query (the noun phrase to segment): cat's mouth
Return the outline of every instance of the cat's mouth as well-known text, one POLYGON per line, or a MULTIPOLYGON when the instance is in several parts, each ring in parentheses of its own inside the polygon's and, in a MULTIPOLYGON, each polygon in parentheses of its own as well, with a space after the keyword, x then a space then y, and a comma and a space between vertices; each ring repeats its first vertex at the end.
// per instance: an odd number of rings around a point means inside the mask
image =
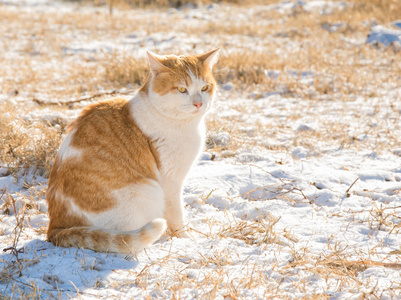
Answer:
POLYGON ((172 117, 174 119, 185 119, 190 118, 188 119, 194 118, 198 118, 196 117, 202 116, 206 113, 208 106, 204 105, 198 108, 188 105, 184 105, 178 109, 171 110, 161 111, 164 115, 172 117))
POLYGON ((183 109, 182 112, 186 114, 192 115, 203 114, 205 111, 204 107, 194 108, 196 107, 190 108, 191 107, 187 107, 183 109))
POLYGON ((200 114, 204 113, 205 110, 201 108, 196 108, 196 110, 191 113, 194 115, 200 114))

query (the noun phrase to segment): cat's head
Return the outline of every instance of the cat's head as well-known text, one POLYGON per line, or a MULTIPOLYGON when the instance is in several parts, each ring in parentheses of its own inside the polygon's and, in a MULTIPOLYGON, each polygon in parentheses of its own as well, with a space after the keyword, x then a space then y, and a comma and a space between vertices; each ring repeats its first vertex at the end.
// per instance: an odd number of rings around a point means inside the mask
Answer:
POLYGON ((216 88, 216 82, 212 74, 213 65, 217 62, 219 48, 204 54, 195 56, 189 55, 184 55, 180 56, 170 55, 163 56, 148 52, 149 64, 151 73, 146 83, 142 87, 139 92, 145 95, 155 109, 156 109, 162 114, 173 119, 188 119, 203 116, 209 108, 213 99, 216 88))

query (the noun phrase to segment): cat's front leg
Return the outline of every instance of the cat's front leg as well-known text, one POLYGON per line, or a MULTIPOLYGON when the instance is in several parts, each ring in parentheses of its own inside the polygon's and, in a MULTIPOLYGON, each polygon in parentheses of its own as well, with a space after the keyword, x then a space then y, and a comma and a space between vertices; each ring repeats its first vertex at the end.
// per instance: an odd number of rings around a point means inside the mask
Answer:
POLYGON ((165 194, 166 203, 164 217, 167 220, 168 230, 172 236, 189 237, 186 231, 186 227, 184 223, 184 212, 183 203, 181 199, 181 186, 178 187, 172 183, 171 183, 170 187, 166 189, 166 196, 165 194))

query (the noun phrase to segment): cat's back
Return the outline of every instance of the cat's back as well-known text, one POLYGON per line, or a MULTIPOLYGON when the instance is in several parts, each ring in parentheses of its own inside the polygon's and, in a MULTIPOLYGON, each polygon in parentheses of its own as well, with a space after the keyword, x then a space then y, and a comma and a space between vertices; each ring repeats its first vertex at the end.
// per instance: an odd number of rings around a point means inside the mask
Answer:
POLYGON ((129 101, 121 98, 93 104, 84 109, 80 116, 70 125, 68 134, 61 145, 50 174, 47 196, 48 210, 50 220, 47 234, 49 241, 56 245, 67 247, 76 246, 96 250, 128 253, 138 251, 159 237, 166 227, 165 221, 157 219, 163 216, 159 211, 164 207, 161 199, 155 204, 149 200, 147 206, 161 207, 153 214, 139 214, 135 218, 129 217, 134 208, 139 209, 134 197, 153 190, 156 195, 160 188, 154 183, 157 177, 158 159, 151 143, 147 136, 140 130, 132 116, 129 101))
POLYGON ((110 143, 115 137, 123 135, 129 138, 131 134, 140 138, 141 133, 135 122, 131 116, 128 108, 129 104, 126 99, 117 98, 115 99, 100 102, 90 105, 84 109, 77 119, 70 124, 68 130, 73 136, 72 144, 77 147, 92 146, 94 147, 99 146, 99 142, 110 139, 110 143))
MULTIPOLYGON (((78 118, 69 125, 69 146, 82 152, 87 158, 96 159, 96 157, 101 158, 103 162, 109 161, 115 167, 118 165, 124 165, 124 160, 133 161, 129 164, 136 169, 145 163, 151 164, 155 163, 158 164, 158 159, 152 143, 148 137, 143 133, 132 116, 129 100, 119 98, 101 102, 91 105, 84 109, 78 118)), ((60 151, 63 150, 61 146, 60 151)))
POLYGON ((64 207, 65 199, 71 199, 81 209, 88 211, 101 211, 115 205, 111 195, 113 191, 151 179, 156 179, 159 161, 156 151, 148 137, 140 130, 132 116, 128 101, 124 99, 114 99, 91 105, 84 109, 80 116, 69 126, 69 132, 61 145, 50 174, 47 198, 49 205, 49 211, 50 215, 61 214, 69 208, 64 207))

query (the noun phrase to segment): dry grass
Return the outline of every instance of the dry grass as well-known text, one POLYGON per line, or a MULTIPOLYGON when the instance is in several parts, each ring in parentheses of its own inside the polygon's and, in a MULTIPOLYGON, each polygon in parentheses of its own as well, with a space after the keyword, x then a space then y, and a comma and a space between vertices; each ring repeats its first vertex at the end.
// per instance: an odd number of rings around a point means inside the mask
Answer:
POLYGON ((398 20, 401 14, 401 5, 399 1, 395 0, 354 0, 355 6, 354 8, 355 12, 360 19, 373 18, 379 22, 385 22, 394 21, 398 20))
MULTIPOLYGON (((266 4, 266 1, 260 0, 107 0, 107 4, 110 6, 137 8, 163 8, 172 7, 177 8, 184 7, 192 5, 202 5, 216 3, 231 4, 244 6, 262 4, 266 4)), ((106 1, 96 0, 84 0, 82 1, 92 3, 95 5, 104 5, 106 1)), ((270 3, 277 2, 277 0, 269 0, 270 3)), ((67 1, 72 1, 70 0, 64 0, 67 1)))
POLYGON ((131 56, 126 53, 122 55, 116 54, 112 55, 106 61, 104 73, 104 80, 111 83, 116 87, 138 86, 144 83, 145 80, 149 73, 148 65, 145 59, 138 60, 131 56))
POLYGON ((121 12, 123 17, 109 17, 105 11, 95 14, 77 13, 49 14, 46 24, 37 19, 31 19, 28 15, 12 13, 2 15, 4 30, 9 33, 9 39, 17 34, 16 30, 23 32, 33 29, 37 37, 37 41, 30 41, 29 36, 23 35, 28 39, 23 48, 19 49, 24 55, 24 59, 4 69, 4 76, 8 79, 1 84, 5 93, 18 92, 38 93, 45 87, 40 84, 52 80, 58 89, 50 87, 52 96, 70 95, 77 96, 81 93, 90 93, 100 89, 111 89, 114 84, 120 86, 129 84, 136 86, 144 79, 145 62, 126 53, 94 54, 89 58, 84 54, 78 62, 61 66, 47 63, 49 56, 56 58, 61 52, 70 51, 68 35, 70 31, 78 32, 92 39, 108 39, 129 34, 138 30, 145 30, 149 34, 153 32, 170 32, 177 29, 190 35, 202 37, 206 35, 218 36, 223 40, 226 35, 244 37, 267 37, 263 51, 244 49, 222 54, 217 76, 220 83, 231 81, 241 84, 241 88, 250 89, 256 84, 260 90, 274 90, 318 100, 320 96, 334 95, 346 99, 358 93, 375 96, 375 88, 364 88, 368 86, 400 85, 398 74, 401 70, 400 54, 389 51, 380 53, 380 58, 373 71, 366 61, 377 60, 377 50, 369 46, 355 47, 341 37, 360 37, 361 33, 366 35, 370 27, 363 22, 370 22, 377 9, 387 15, 387 22, 401 9, 393 0, 372 2, 359 0, 353 7, 326 15, 315 15, 312 19, 309 13, 302 12, 282 15, 274 11, 254 12, 254 18, 266 20, 281 18, 282 22, 261 22, 255 23, 248 20, 240 20, 236 22, 217 20, 210 22, 201 22, 199 26, 185 26, 178 28, 176 24, 185 20, 173 15, 173 21, 168 21, 167 17, 158 17, 154 14, 148 15, 133 15, 128 11, 121 12), (300 79, 287 74, 287 70, 314 71, 316 77, 311 87, 300 79), (270 37, 290 38, 302 45, 283 49, 275 43, 268 43, 270 37), (324 29, 324 24, 332 24, 344 21, 344 29, 331 33, 324 29), (269 70, 282 71, 278 79, 268 75, 269 70), (49 23, 53 24, 57 32, 45 30, 49 23), (28 18, 28 22, 20 21, 28 18), (45 48, 40 45, 46 43, 45 48))
POLYGON ((401 64, 395 63, 400 56, 396 53, 382 53, 383 60, 373 69, 364 62, 374 60, 378 53, 369 46, 346 50, 338 50, 349 46, 343 41, 331 41, 327 39, 319 39, 318 43, 307 43, 300 49, 293 49, 285 53, 275 53, 273 48, 269 51, 268 46, 264 52, 244 50, 231 53, 227 56, 223 55, 220 59, 216 76, 220 84, 229 81, 242 85, 247 89, 254 89, 256 84, 260 91, 276 91, 286 94, 300 96, 304 98, 315 99, 329 95, 346 100, 358 94, 370 97, 377 97, 376 90, 368 87, 380 88, 389 85, 397 86, 401 83, 398 75, 401 71, 401 64), (312 84, 305 81, 301 74, 301 70, 312 72, 313 76, 312 84), (323 53, 322 49, 329 49, 323 53))
POLYGON ((17 207, 16 201, 13 196, 8 193, 7 194, 7 190, 0 190, 1 196, 0 200, 4 197, 6 198, 5 202, 2 208, 6 214, 14 215, 15 219, 15 227, 11 236, 13 237, 11 245, 2 249, 3 252, 8 252, 12 254, 13 259, 8 262, 7 260, 0 259, 4 264, 5 262, 5 266, 0 272, 0 283, 8 283, 12 282, 15 278, 23 276, 23 270, 39 262, 39 259, 26 259, 24 256, 24 248, 18 248, 18 243, 22 233, 25 227, 24 224, 26 210, 30 207, 24 204, 22 207, 17 207))
MULTIPOLYGON (((290 251, 292 257, 285 266, 279 266, 279 262, 269 262, 253 261, 248 258, 242 259, 231 249, 211 249, 205 254, 200 252, 196 254, 171 253, 159 259, 154 259, 139 273, 135 273, 135 281, 129 280, 123 283, 128 287, 134 283, 150 295, 156 290, 147 290, 148 282, 156 277, 157 273, 163 270, 162 280, 160 280, 157 289, 163 295, 174 298, 180 298, 185 289, 192 289, 198 292, 200 299, 212 299, 220 295, 234 299, 241 299, 253 294, 252 291, 264 291, 258 295, 265 299, 289 299, 289 295, 284 293, 281 285, 286 285, 288 291, 290 282, 292 290, 308 294, 303 299, 330 299, 336 291, 340 291, 346 287, 360 289, 364 296, 381 298, 385 292, 373 284, 367 292, 364 286, 364 282, 358 278, 359 274, 371 266, 397 269, 401 268, 401 264, 397 262, 392 263, 377 261, 367 258, 373 254, 364 255, 359 253, 351 254, 347 247, 337 243, 328 245, 327 253, 313 254, 307 248, 294 245, 289 247, 278 244, 267 245, 262 243, 258 251, 273 251, 277 254, 290 251), (315 276, 320 276, 326 280, 327 287, 325 292, 312 292, 305 288, 315 276), (303 274, 299 280, 293 280, 287 279, 296 274, 303 274), (241 265, 241 272, 236 271, 237 265, 241 265), (196 270, 196 276, 192 270, 196 270)), ((245 240, 239 234, 244 228, 234 221, 232 229, 232 234, 237 236, 239 240, 245 240)), ((386 291, 389 295, 396 296, 400 288, 399 283, 393 282, 391 288, 386 291)), ((248 230, 258 232, 257 225, 247 226, 248 230)), ((211 228, 217 225, 215 220, 209 219, 211 228)), ((217 238, 209 236, 208 240, 217 238)))
POLYGON ((15 108, 9 104, 1 104, 0 109, 2 112, 2 116, 0 119, 0 139, 2 142, 0 145, 0 161, 2 166, 7 167, 14 176, 19 177, 25 174, 20 171, 27 171, 28 169, 35 174, 43 176, 48 176, 55 156, 61 141, 65 125, 61 120, 54 120, 62 124, 52 124, 46 120, 39 122, 30 123, 29 121, 25 121, 17 117, 15 108))

